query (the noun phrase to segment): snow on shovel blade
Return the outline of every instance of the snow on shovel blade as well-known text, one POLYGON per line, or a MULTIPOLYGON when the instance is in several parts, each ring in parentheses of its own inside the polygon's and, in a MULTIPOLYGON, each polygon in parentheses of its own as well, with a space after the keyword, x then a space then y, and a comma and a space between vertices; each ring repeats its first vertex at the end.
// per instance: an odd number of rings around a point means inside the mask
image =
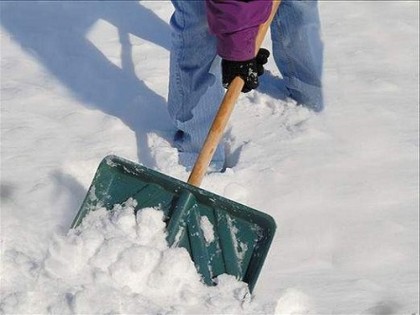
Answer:
POLYGON ((251 292, 254 287, 272 241, 276 227, 274 220, 268 215, 191 185, 149 169, 137 164, 115 156, 107 156, 100 164, 84 201, 70 228, 76 228, 88 212, 103 207, 111 210, 115 204, 120 204, 131 198, 135 199, 138 203, 136 211, 149 207, 161 209, 167 219, 167 238, 169 245, 184 247, 189 253, 204 281, 207 285, 212 285, 217 276, 226 273, 234 276, 239 280, 248 283, 251 292))

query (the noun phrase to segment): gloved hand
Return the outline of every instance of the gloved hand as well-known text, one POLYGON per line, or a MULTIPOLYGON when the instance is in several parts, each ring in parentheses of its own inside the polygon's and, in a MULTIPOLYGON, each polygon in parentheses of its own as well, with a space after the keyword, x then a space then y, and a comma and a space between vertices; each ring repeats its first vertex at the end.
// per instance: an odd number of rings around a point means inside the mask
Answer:
POLYGON ((256 57, 257 66, 258 76, 261 76, 264 72, 264 67, 263 67, 268 61, 269 55, 270 57, 270 53, 267 49, 263 48, 260 48, 256 57))
POLYGON ((252 90, 257 88, 259 84, 258 76, 260 76, 264 73, 264 69, 263 65, 267 63, 270 53, 267 49, 261 48, 258 53, 256 57, 250 60, 246 61, 231 61, 223 59, 222 62, 222 82, 224 87, 227 88, 232 81, 236 76, 240 76, 244 80, 245 84, 242 90, 242 92, 246 93, 252 90))

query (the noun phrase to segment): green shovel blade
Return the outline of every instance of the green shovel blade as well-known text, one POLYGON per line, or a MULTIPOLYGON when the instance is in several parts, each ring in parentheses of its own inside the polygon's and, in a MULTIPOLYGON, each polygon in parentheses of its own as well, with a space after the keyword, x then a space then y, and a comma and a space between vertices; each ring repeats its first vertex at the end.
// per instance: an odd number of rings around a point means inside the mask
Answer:
POLYGON ((138 202, 136 211, 149 207, 159 208, 163 211, 167 222, 167 240, 170 245, 184 247, 189 253, 203 279, 206 284, 212 285, 216 277, 224 273, 235 276, 239 280, 246 282, 252 291, 266 257, 275 232, 276 226, 273 218, 268 215, 217 195, 162 174, 116 156, 107 156, 100 164, 84 201, 71 226, 73 229, 79 225, 88 212, 103 207, 111 210, 114 204, 121 204, 131 197, 138 202))

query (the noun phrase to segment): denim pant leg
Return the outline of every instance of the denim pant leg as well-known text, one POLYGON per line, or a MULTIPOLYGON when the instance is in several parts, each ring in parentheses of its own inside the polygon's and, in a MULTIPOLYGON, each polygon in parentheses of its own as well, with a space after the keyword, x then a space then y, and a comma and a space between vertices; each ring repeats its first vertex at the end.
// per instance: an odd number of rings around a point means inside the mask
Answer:
MULTIPOLYGON (((210 34, 208 27, 204 1, 178 1, 172 0, 175 10, 170 23, 172 27, 172 47, 170 55, 170 70, 168 104, 168 111, 176 127, 184 132, 184 139, 177 145, 181 151, 190 156, 189 160, 193 163, 200 150, 223 97, 223 89, 221 81, 220 59, 217 55, 216 48, 216 38, 210 34)), ((224 148, 220 144, 214 155, 212 162, 223 166, 224 160, 224 148)))
POLYGON ((285 81, 285 84, 290 93, 290 96, 299 103, 313 110, 319 112, 324 108, 322 88, 323 46, 320 35, 320 23, 318 7, 318 2, 315 0, 283 0, 275 17, 271 26, 271 32, 273 47, 273 57, 285 81))

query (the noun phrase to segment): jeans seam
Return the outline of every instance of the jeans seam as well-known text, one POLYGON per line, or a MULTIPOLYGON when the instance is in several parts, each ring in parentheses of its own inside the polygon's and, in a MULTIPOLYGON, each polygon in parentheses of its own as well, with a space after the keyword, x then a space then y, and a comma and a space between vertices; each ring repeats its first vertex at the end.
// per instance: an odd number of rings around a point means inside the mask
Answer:
MULTIPOLYGON (((176 79, 178 92, 180 93, 181 99, 181 103, 184 104, 185 102, 185 95, 186 95, 183 84, 180 84, 183 82, 182 77, 182 72, 180 68, 180 65, 184 63, 185 57, 184 50, 180 49, 182 50, 176 50, 180 53, 176 56, 176 65, 177 63, 176 70, 176 75, 175 73, 176 79)), ((179 14, 180 18, 180 22, 182 31, 178 34, 175 35, 180 38, 179 39, 181 42, 181 47, 184 47, 185 43, 184 33, 185 31, 185 15, 184 10, 179 10, 177 14, 179 14)), ((182 108, 183 107, 178 105, 177 108, 178 109, 174 116, 178 117, 179 116, 179 112, 182 108)), ((177 128, 178 126, 179 119, 177 117, 176 119, 175 118, 176 122, 177 128)), ((182 5, 182 1, 178 1, 178 5, 182 5)))
MULTIPOLYGON (((286 61, 287 66, 289 71, 287 72, 291 75, 288 75, 289 79, 291 77, 296 77, 295 72, 296 74, 296 69, 293 65, 289 56, 288 53, 285 53, 286 61)), ((283 40, 283 42, 285 37, 284 35, 282 26, 281 28, 279 13, 277 13, 275 22, 277 25, 279 33, 279 40, 283 40)), ((281 6, 280 6, 278 10, 281 10, 281 6)), ((283 1, 283 5, 287 5, 284 3, 283 1)), ((280 72, 282 72, 281 68, 280 70, 279 68, 280 72)), ((282 75, 284 76, 283 72, 282 75)))

